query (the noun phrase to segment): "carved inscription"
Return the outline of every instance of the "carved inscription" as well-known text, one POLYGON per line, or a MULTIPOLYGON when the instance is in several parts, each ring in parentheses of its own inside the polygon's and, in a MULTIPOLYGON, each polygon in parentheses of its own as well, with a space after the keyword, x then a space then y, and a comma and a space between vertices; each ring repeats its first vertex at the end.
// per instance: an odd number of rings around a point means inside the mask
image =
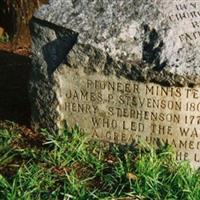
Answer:
POLYGON ((190 160, 195 166, 200 166, 200 158, 199 154, 200 148, 200 90, 196 88, 165 87, 155 84, 145 84, 127 80, 122 78, 119 79, 113 76, 107 77, 103 75, 84 75, 84 73, 74 72, 69 70, 67 80, 61 77, 61 81, 63 86, 60 93, 60 110, 63 114, 63 120, 66 120, 71 127, 77 124, 81 127, 84 132, 90 133, 92 138, 116 143, 129 144, 135 144, 142 140, 154 145, 158 144, 158 142, 171 144, 177 151, 177 159, 184 160, 190 160))
POLYGON ((198 1, 189 1, 186 0, 182 1, 174 1, 173 3, 174 7, 173 8, 168 14, 168 18, 171 23, 175 26, 176 30, 181 29, 183 29, 182 33, 179 33, 179 36, 178 36, 181 42, 195 42, 200 39, 200 2, 198 1), (184 26, 184 30, 183 28, 184 26))

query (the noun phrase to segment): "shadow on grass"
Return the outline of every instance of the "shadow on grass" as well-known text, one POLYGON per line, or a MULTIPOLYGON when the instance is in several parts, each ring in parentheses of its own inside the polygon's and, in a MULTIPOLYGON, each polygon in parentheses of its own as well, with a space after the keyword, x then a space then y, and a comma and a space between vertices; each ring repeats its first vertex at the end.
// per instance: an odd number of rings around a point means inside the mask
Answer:
POLYGON ((0 50, 0 120, 8 120, 13 121, 17 123, 29 126, 30 124, 30 107, 28 97, 28 81, 30 76, 31 64, 31 60, 27 56, 23 56, 4 51, 0 50))

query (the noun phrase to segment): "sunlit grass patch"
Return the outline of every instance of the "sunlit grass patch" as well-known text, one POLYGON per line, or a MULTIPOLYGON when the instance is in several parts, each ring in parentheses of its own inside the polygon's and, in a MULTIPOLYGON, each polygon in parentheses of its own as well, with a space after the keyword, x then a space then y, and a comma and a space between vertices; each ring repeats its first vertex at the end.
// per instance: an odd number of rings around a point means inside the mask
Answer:
POLYGON ((200 196, 200 172, 191 169, 187 162, 179 163, 175 160, 175 156, 172 149, 168 146, 164 146, 157 150, 147 145, 140 145, 136 150, 129 147, 112 145, 106 150, 103 151, 99 142, 88 142, 87 137, 80 133, 77 127, 69 131, 65 130, 58 133, 49 133, 46 131, 42 131, 41 136, 43 145, 30 145, 21 133, 16 130, 1 129, 0 134, 1 145, 0 150, 0 199, 36 199, 40 200, 51 199, 84 199, 113 199, 129 197, 133 199, 137 196, 140 199, 173 199, 198 200, 200 196), (9 166, 11 172, 6 172, 9 166))

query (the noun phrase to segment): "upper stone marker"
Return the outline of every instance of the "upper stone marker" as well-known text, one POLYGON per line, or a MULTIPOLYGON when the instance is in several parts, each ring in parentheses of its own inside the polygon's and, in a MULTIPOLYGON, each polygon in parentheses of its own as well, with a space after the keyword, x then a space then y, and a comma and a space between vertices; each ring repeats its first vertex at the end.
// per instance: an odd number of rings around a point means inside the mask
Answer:
POLYGON ((129 0, 122 1, 112 0, 86 0, 82 1, 76 0, 53 0, 47 5, 42 6, 35 15, 36 18, 50 22, 57 25, 61 26, 78 33, 78 42, 84 44, 88 44, 93 46, 106 52, 117 61, 127 62, 132 64, 138 61, 142 61, 152 66, 139 69, 141 75, 144 79, 153 80, 157 82, 162 82, 164 78, 161 78, 162 73, 156 73, 155 71, 166 73, 170 76, 163 82, 175 83, 182 85, 199 82, 197 76, 200 72, 200 47, 200 2, 196 0, 129 0), (178 75, 183 78, 174 77, 173 75, 178 75))

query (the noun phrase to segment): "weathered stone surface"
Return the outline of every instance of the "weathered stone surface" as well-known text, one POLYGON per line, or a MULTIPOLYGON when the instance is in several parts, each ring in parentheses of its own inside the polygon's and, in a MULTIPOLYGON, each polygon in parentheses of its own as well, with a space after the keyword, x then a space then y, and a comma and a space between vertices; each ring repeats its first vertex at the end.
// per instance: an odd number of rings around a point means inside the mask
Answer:
POLYGON ((200 53, 199 55, 200 35, 199 29, 200 25, 200 2, 196 0, 191 1, 185 0, 139 0, 135 1, 131 0, 120 1, 98 0, 85 0, 83 1, 69 0, 50 1, 49 5, 43 6, 35 15, 37 18, 49 21, 55 24, 63 26, 78 33, 78 42, 85 44, 89 44, 106 52, 117 60, 132 63, 142 60, 152 66, 140 70, 144 79, 152 80, 156 79, 160 80, 149 73, 157 73, 160 77, 162 73, 168 73, 170 77, 167 82, 171 83, 178 82, 182 85, 191 82, 196 82, 196 77, 199 73, 200 53), (173 75, 185 76, 181 80, 177 80, 173 75))
POLYGON ((99 0, 86 0, 82 1, 70 0, 54 0, 42 7, 35 15, 31 23, 31 31, 33 38, 33 69, 30 84, 30 95, 32 103, 32 121, 35 128, 47 128, 51 130, 56 130, 62 127, 65 122, 71 127, 77 124, 86 132, 90 133, 92 138, 123 144, 135 144, 140 140, 144 140, 149 143, 154 144, 166 142, 174 146, 177 151, 177 159, 189 159, 194 166, 200 166, 199 152, 200 148, 200 102, 199 74, 200 56, 200 27, 200 2, 184 0, 158 0, 119 1, 99 0))

